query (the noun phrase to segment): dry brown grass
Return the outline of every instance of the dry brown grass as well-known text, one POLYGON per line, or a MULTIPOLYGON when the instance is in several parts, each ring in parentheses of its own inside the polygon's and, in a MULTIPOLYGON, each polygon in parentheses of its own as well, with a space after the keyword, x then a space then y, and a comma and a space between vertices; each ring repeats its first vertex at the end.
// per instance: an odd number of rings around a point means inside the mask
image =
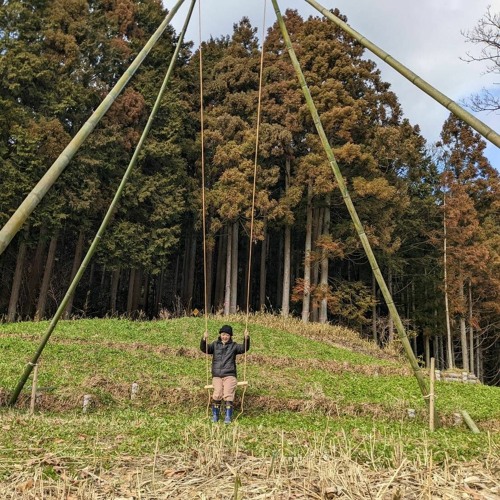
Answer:
POLYGON ((461 463, 434 464, 431 456, 422 461, 410 461, 403 457, 391 467, 381 467, 377 464, 359 464, 354 460, 348 447, 344 447, 340 441, 336 446, 327 448, 320 443, 305 456, 286 457, 278 449, 272 457, 262 458, 246 455, 238 451, 238 427, 234 426, 229 430, 212 429, 208 432, 205 448, 172 454, 157 450, 154 455, 137 459, 123 456, 105 471, 99 464, 50 455, 22 464, 15 464, 8 480, 0 484, 0 498, 18 500, 149 499, 271 499, 275 500, 308 499, 454 499, 496 500, 500 499, 499 464, 461 463), (57 477, 48 477, 44 472, 48 467, 57 477))

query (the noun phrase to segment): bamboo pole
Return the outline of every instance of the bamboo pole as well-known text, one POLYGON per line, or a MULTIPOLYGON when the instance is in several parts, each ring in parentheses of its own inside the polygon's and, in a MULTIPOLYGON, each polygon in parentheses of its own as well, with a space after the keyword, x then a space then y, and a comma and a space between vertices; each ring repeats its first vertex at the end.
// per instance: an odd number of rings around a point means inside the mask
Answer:
POLYGON ((380 58, 416 86, 424 92, 474 129, 493 144, 500 148, 500 135, 491 128, 463 108, 451 99, 402 64, 387 53, 333 14, 327 9, 314 0, 307 0, 305 1, 334 23, 355 39, 362 45, 380 58))
POLYGON ((470 416, 467 411, 463 410, 462 409, 461 413, 465 422, 471 431, 475 434, 481 433, 480 432, 480 431, 473 420, 470 416))
POLYGON ((27 219, 64 170, 78 150, 119 95, 161 36, 171 20, 185 0, 178 0, 159 27, 136 57, 132 63, 98 107, 77 133, 59 156, 32 190, 0 231, 0 256, 27 219))
POLYGON ((191 5, 173 55, 168 69, 149 118, 130 162, 123 176, 119 186, 104 218, 99 229, 96 234, 89 249, 56 312, 50 323, 48 328, 39 346, 30 363, 28 363, 23 374, 16 387, 9 401, 9 407, 14 405, 31 372, 33 367, 37 362, 42 352, 65 309, 98 246, 100 240, 103 234, 115 212, 120 198, 127 181, 136 163, 143 145, 149 132, 160 105, 161 100, 172 72, 186 32, 196 0, 192 0, 191 5))
POLYGON ((348 191, 341 172, 325 133, 319 116, 292 45, 289 35, 276 0, 272 0, 273 4, 286 47, 298 78, 317 131, 345 203, 355 227, 376 279, 395 324, 399 337, 418 383, 423 397, 428 406, 428 387, 410 344, 400 317, 386 283, 381 272, 363 227, 348 191))

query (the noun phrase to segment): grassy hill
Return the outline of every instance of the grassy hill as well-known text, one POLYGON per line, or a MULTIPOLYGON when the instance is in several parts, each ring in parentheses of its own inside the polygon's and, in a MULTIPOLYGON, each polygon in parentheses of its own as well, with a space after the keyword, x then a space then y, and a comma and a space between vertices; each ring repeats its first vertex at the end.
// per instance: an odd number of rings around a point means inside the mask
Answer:
MULTIPOLYGON (((138 323, 121 319, 61 321, 41 357, 38 375, 39 395, 35 415, 28 414, 31 387, 27 384, 14 409, 1 408, 0 498, 431 498, 499 498, 500 452, 500 389, 479 385, 437 382, 436 399, 442 427, 432 434, 428 430, 426 405, 406 361, 396 349, 381 351, 349 330, 262 315, 250 317, 249 329, 253 345, 245 363, 239 356, 239 379, 245 371, 249 389, 238 393, 236 419, 230 426, 208 422, 207 361, 197 346, 206 325, 202 317, 138 323), (465 409, 483 432, 473 435, 463 424, 454 426, 454 413, 465 409), (82 413, 83 395, 93 396, 90 412, 82 413), (136 398, 129 398, 134 381, 140 387, 136 398), (416 418, 408 418, 408 408, 416 409, 416 418)), ((47 323, 19 323, 0 326, 0 400, 4 406, 45 330, 47 323)), ((212 339, 222 324, 228 322, 235 328, 235 341, 241 341, 246 318, 239 316, 228 318, 210 318, 208 327, 212 339)))

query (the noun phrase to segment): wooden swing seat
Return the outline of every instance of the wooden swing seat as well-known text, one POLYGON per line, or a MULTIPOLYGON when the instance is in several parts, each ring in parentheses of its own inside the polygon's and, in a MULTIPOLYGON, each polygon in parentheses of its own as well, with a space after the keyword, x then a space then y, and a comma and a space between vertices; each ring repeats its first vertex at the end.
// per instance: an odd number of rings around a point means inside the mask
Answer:
MULTIPOLYGON (((237 381, 237 386, 242 387, 247 387, 248 385, 248 381, 239 381, 238 383, 237 381)), ((214 388, 212 384, 209 384, 204 386, 204 389, 210 390, 214 388)))

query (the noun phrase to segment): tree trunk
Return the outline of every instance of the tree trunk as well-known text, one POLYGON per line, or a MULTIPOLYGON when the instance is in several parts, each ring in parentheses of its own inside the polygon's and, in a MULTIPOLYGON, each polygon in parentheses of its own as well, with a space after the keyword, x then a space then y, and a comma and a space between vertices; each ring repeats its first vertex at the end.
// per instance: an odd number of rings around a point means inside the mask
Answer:
MULTIPOLYGON (((317 242, 322 231, 323 211, 322 207, 315 209, 313 207, 312 217, 313 215, 312 238, 311 242, 314 247, 315 252, 317 252, 317 242)), ((316 290, 319 280, 320 261, 316 258, 313 258, 311 264, 311 288, 316 290)), ((312 322, 319 322, 319 306, 318 302, 314 296, 311 296, 310 307, 310 318, 312 322)), ((314 255, 313 251, 310 255, 314 255)))
MULTIPOLYGON (((416 325, 416 314, 415 291, 415 282, 412 278, 411 287, 407 287, 408 297, 408 304, 411 305, 411 313, 408 315, 411 321, 414 330, 413 341, 413 350, 416 357, 418 354, 418 346, 417 342, 418 338, 418 333, 416 325)), ((426 358, 426 366, 429 367, 430 365, 430 350, 429 353, 429 359, 426 358)), ((427 304, 427 288, 425 288, 424 296, 427 304)), ((429 336, 425 335, 427 337, 425 342, 429 343, 429 336)))
MULTIPOLYGON (((388 318, 388 341, 391 345, 394 340, 394 321, 389 311, 388 318)), ((388 283, 387 283, 389 291, 391 297, 394 297, 393 292, 393 279, 392 270, 389 264, 388 271, 388 283)))
POLYGON ((447 264, 447 235, 446 212, 446 197, 445 195, 443 205, 444 211, 443 224, 444 228, 443 247, 443 259, 444 281, 444 291, 445 309, 447 337, 447 348, 448 368, 454 368, 454 360, 452 348, 452 340, 450 320, 448 293, 447 264))
POLYGON ((312 183, 310 180, 308 184, 307 204, 306 231, 304 263, 303 296, 302 320, 305 324, 309 321, 310 309, 310 298, 311 276, 311 264, 312 232, 312 183))
POLYGON ((193 229, 193 232, 189 242, 189 252, 187 257, 187 261, 186 280, 184 289, 185 291, 184 298, 184 302, 186 309, 189 315, 193 305, 193 295, 195 274, 196 254, 196 236, 193 229))
POLYGON ((116 315, 116 310, 117 296, 119 282, 120 274, 120 268, 113 270, 112 275, 111 287, 110 296, 110 307, 112 316, 116 315))
POLYGON ((432 346, 433 350, 433 357, 435 358, 436 362, 436 369, 441 369, 442 363, 439 347, 439 339, 437 333, 437 326, 438 312, 436 308, 434 311, 434 333, 432 346))
MULTIPOLYGON (((282 304, 285 299, 283 296, 284 286, 283 280, 284 272, 284 260, 282 257, 284 254, 284 241, 286 233, 277 232, 277 254, 276 265, 274 269, 276 280, 276 287, 275 304, 282 304)), ((290 274, 290 282, 288 286, 288 296, 290 292, 290 283, 292 283, 292 278, 290 274)))
MULTIPOLYGON (((252 273, 250 267, 253 266, 253 259, 254 255, 252 252, 252 260, 249 254, 250 248, 248 248, 246 253, 247 257, 246 265, 244 267, 244 275, 242 280, 240 284, 240 294, 239 296, 240 304, 243 304, 244 309, 246 313, 247 299, 248 301, 248 306, 250 311, 251 305, 250 301, 251 295, 251 284, 249 281, 252 273)), ((245 254, 244 250, 242 254, 245 254)))
POLYGON ((142 288, 143 272, 141 269, 136 269, 135 272, 133 291, 132 314, 135 316, 139 310, 142 292, 142 288))
POLYGON ((469 294, 468 298, 469 314, 469 360, 470 358, 469 365, 469 369, 471 373, 477 373, 474 367, 474 357, 475 359, 474 353, 475 349, 473 321, 473 317, 472 294, 472 284, 469 278, 468 286, 468 290, 469 294))
POLYGON ((102 268, 101 272, 100 289, 100 297, 102 297, 106 296, 105 281, 106 283, 106 266, 105 264, 102 268))
POLYGON ((233 226, 228 223, 227 237, 226 256, 226 282, 225 287, 224 310, 224 315, 226 316, 230 314, 231 292, 231 278, 232 274, 231 270, 232 266, 232 243, 233 239, 232 236, 233 226))
MULTIPOLYGON (((11 247, 10 250, 0 257, 0 284, 12 283, 13 279, 12 270, 12 264, 11 259, 15 258, 13 257, 14 247, 11 247)), ((10 292, 9 294, 4 286, 3 293, 0 293, 0 311, 8 307, 10 292), (7 297, 7 293, 9 295, 9 297, 7 297)), ((18 247, 15 253, 17 258, 19 247, 18 247)), ((0 286, 0 290, 2 290, 1 285, 0 286)))
MULTIPOLYGON (((279 245, 280 247, 283 241, 283 270, 282 272, 283 280, 280 288, 280 282, 281 272, 277 273, 278 282, 277 287, 277 304, 281 303, 281 315, 286 318, 289 314, 290 296, 291 270, 291 226, 285 222, 284 233, 284 238, 279 237, 279 245)), ((287 194, 289 189, 291 177, 291 161, 289 157, 287 157, 285 163, 285 194, 287 194)), ((281 252, 277 253, 281 257, 281 252)), ((281 263, 281 258, 277 260, 281 263)))
POLYGON ((27 289, 28 293, 28 298, 25 305, 23 307, 23 311, 26 315, 31 316, 36 305, 40 281, 40 277, 43 264, 43 258, 46 246, 46 241, 45 237, 47 232, 46 226, 42 225, 40 229, 37 246, 30 270, 27 289))
POLYGON ((224 306, 225 272, 225 268, 226 260, 225 260, 227 249, 227 232, 225 227, 224 232, 220 233, 217 251, 217 260, 216 279, 214 297, 214 303, 216 311, 217 311, 224 306))
POLYGON ((239 222, 237 221, 232 224, 232 242, 231 271, 231 286, 230 309, 230 313, 234 315, 237 311, 237 301, 238 295, 237 291, 238 285, 238 250, 239 228, 239 222))
POLYGON ((180 252, 179 252, 176 257, 176 262, 174 274, 173 285, 173 299, 176 300, 176 298, 181 296, 182 285, 180 283, 179 285, 179 280, 180 258, 180 252))
POLYGON ((58 233, 56 233, 51 239, 48 252, 42 283, 39 295, 35 317, 35 321, 39 321, 44 318, 49 289, 53 266, 55 260, 58 238, 58 233))
POLYGON ((127 306, 127 316, 131 318, 133 310, 134 294, 134 287, 136 275, 135 269, 131 268, 129 274, 129 283, 128 287, 127 306))
POLYGON ((156 283, 155 301, 154 316, 158 317, 163 305, 163 291, 165 280, 165 274, 166 272, 164 267, 162 266, 160 274, 156 283))
POLYGON ((484 383, 484 376, 483 355, 483 349, 481 345, 479 344, 476 348, 476 371, 477 371, 476 375, 479 379, 480 381, 484 383))
POLYGON ((189 260, 188 279, 187 293, 188 303, 188 312, 189 314, 193 306, 194 295, 193 290, 194 292, 195 271, 196 265, 196 252, 197 248, 196 235, 194 233, 191 242, 190 255, 189 260))
POLYGON ((25 259, 27 246, 25 236, 27 236, 27 231, 20 240, 16 263, 15 273, 14 273, 8 309, 7 320, 9 322, 14 322, 17 318, 17 306, 19 299, 20 292, 24 267, 25 269, 25 259))
POLYGON ((206 253, 206 298, 204 301, 204 308, 206 300, 206 313, 209 314, 212 309, 212 300, 213 278, 213 266, 214 248, 213 244, 207 244, 206 253))
POLYGON ((378 346, 379 342, 377 328, 377 284, 375 275, 372 272, 372 293, 374 301, 372 308, 372 334, 374 343, 378 346))
POLYGON ((180 301, 182 304, 186 299, 186 290, 185 290, 187 282, 187 275, 189 264, 188 259, 189 261, 189 256, 190 252, 189 251, 190 247, 191 231, 188 231, 185 237, 184 249, 183 253, 182 264, 180 275, 179 291, 180 301))
MULTIPOLYGON (((84 234, 83 230, 81 230, 76 244, 75 251, 71 273, 69 283, 70 284, 72 283, 80 267, 82 259, 84 240, 84 234)), ((66 319, 70 318, 72 308, 73 306, 74 294, 72 294, 68 301, 64 314, 63 318, 66 319)))
MULTIPOLYGON (((428 335, 424 335, 424 348, 425 362, 427 367, 430 367, 430 357, 431 359, 430 352, 430 340, 428 335)), ((415 350, 415 355, 417 355, 417 353, 415 350)))
POLYGON ((259 293, 259 309, 261 312, 265 310, 266 300, 266 290, 267 262, 268 233, 267 228, 267 220, 264 225, 263 234, 263 239, 261 243, 260 266, 259 293))
POLYGON ((444 339, 443 335, 438 335, 436 339, 436 341, 438 348, 439 358, 441 361, 440 366, 441 364, 441 369, 445 369, 446 367, 446 361, 445 350, 444 339))
MULTIPOLYGON (((321 301, 319 321, 324 324, 328 319, 328 301, 326 295, 328 292, 329 263, 328 254, 324 248, 322 249, 321 270, 321 288, 324 295, 321 301)), ((330 234, 330 195, 326 195, 326 205, 324 210, 322 234, 326 237, 330 234)))
POLYGON ((181 282, 181 292, 180 294, 181 298, 181 302, 185 308, 188 303, 190 298, 189 287, 189 273, 192 266, 191 257, 192 242, 194 229, 192 227, 191 230, 187 231, 185 239, 184 254, 182 263, 181 282))
POLYGON ((86 294, 85 301, 83 306, 83 310, 84 316, 87 316, 90 300, 93 287, 93 280, 95 269, 95 264, 94 261, 91 265, 90 269, 88 286, 86 294))
MULTIPOLYGON (((469 371, 469 359, 467 338, 467 334, 465 317, 463 313, 461 313, 459 323, 460 321, 460 333, 462 356, 463 370, 468 373, 469 371)), ((465 284, 463 279, 464 278, 460 277, 459 289, 459 293, 460 301, 463 306, 465 305, 465 299, 464 288, 465 284)))
POLYGON ((283 263, 283 271, 282 300, 281 315, 286 318, 289 314, 290 297, 291 269, 291 227, 287 224, 284 229, 284 245, 283 252, 284 256, 283 263))
POLYGON ((140 295, 140 301, 139 299, 140 308, 144 313, 144 314, 148 315, 149 297, 150 276, 149 272, 143 270, 141 273, 142 275, 142 280, 143 284, 142 291, 142 295, 140 295))

